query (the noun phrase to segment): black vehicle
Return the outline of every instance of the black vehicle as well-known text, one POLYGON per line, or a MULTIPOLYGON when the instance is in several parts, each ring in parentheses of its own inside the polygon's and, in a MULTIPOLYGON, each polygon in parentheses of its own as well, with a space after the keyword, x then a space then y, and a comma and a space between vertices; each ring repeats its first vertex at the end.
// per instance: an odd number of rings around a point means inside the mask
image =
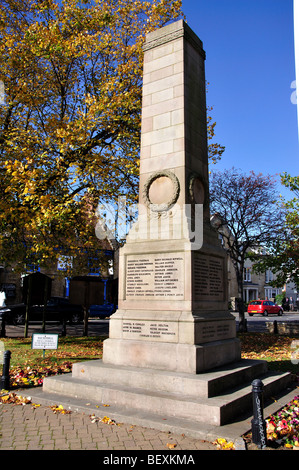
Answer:
POLYGON ((89 309, 89 317, 93 317, 104 318, 109 317, 115 312, 117 308, 114 304, 106 302, 107 303, 105 303, 101 305, 91 305, 89 309))
MULTIPOLYGON (((80 305, 71 304, 67 298, 59 297, 51 297, 47 303, 45 313, 45 321, 56 321, 61 323, 64 321, 76 324, 83 321, 84 315, 83 307, 80 305)), ((26 311, 26 304, 17 304, 10 306, 0 308, 0 322, 3 316, 7 324, 21 325, 25 323, 26 311)), ((29 308, 29 321, 43 321, 44 306, 42 305, 34 305, 29 308)))

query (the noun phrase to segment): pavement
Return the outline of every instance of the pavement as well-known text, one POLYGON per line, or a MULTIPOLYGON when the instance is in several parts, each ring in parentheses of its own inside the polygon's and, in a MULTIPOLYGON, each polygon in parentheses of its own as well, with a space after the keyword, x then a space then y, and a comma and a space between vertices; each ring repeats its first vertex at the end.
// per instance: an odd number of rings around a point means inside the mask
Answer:
MULTIPOLYGON (((254 444, 248 445, 242 436, 251 429, 251 422, 252 416, 245 416, 233 423, 219 427, 197 423, 190 423, 189 429, 182 430, 177 424, 175 418, 164 420, 160 417, 160 422, 156 423, 149 417, 132 415, 132 422, 121 422, 120 417, 112 407, 87 403, 83 400, 74 402, 66 402, 57 395, 44 399, 42 388, 13 391, 13 393, 29 399, 30 403, 22 405, 13 403, 7 404, 0 404, 0 451, 17 450, 85 450, 98 450, 102 452, 96 459, 110 458, 115 455, 137 456, 142 457, 142 463, 152 455, 185 455, 184 458, 199 459, 199 452, 206 450, 210 451, 219 450, 213 442, 219 438, 224 438, 228 442, 233 442, 236 450, 259 450, 254 444)), ((289 389, 286 395, 273 399, 264 409, 264 418, 280 409, 298 394, 298 388, 289 389)))
POLYGON ((30 404, 22 406, 22 405, 5 404, 0 407, 0 428, 2 434, 0 440, 0 450, 88 450, 113 451, 131 451, 133 455, 137 451, 167 451, 171 449, 196 451, 201 450, 215 450, 215 446, 211 443, 186 437, 139 426, 124 424, 107 424, 98 419, 92 419, 89 414, 81 412, 72 412, 68 414, 55 413, 49 406, 34 407, 30 404))

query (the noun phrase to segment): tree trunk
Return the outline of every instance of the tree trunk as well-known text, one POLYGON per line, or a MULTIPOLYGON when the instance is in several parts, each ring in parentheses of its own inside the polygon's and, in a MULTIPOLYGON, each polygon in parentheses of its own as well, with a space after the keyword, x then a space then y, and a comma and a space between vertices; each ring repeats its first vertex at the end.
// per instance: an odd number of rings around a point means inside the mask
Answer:
POLYGON ((24 337, 27 338, 28 334, 29 315, 29 311, 31 304, 32 283, 32 278, 29 274, 28 281, 28 285, 27 298, 26 305, 25 322, 24 333, 24 337))
POLYGON ((245 309, 243 297, 243 265, 242 263, 237 271, 236 269, 238 288, 239 297, 238 301, 239 321, 239 332, 247 332, 247 322, 245 318, 245 309))
POLYGON ((42 333, 45 333, 46 327, 46 312, 48 297, 48 278, 46 277, 45 279, 44 294, 43 310, 42 327, 42 333))
POLYGON ((85 282, 85 292, 84 311, 84 321, 83 332, 83 336, 88 336, 88 318, 89 300, 89 283, 87 282, 85 282))
POLYGON ((243 297, 240 297, 239 300, 238 304, 239 316, 239 332, 247 332, 247 322, 245 318, 245 309, 244 304, 243 297))

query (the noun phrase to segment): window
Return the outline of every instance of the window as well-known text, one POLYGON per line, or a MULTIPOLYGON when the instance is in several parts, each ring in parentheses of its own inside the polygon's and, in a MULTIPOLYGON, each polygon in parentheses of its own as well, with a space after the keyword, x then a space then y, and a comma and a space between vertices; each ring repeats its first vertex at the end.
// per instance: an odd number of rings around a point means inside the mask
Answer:
POLYGON ((244 273, 243 280, 246 282, 251 282, 251 268, 244 268, 244 273))
POLYGON ((273 277, 273 273, 269 270, 267 270, 265 274, 265 282, 268 283, 272 281, 273 281, 274 275, 273 277))
POLYGON ((33 263, 28 262, 26 265, 26 272, 34 273, 35 272, 40 272, 40 267, 37 265, 33 263))
POLYGON ((271 298, 275 298, 276 296, 276 295, 280 294, 280 289, 278 288, 269 287, 265 287, 265 298, 269 299, 271 298))
POLYGON ((0 290, 5 292, 6 298, 15 298, 16 296, 16 285, 14 284, 9 283, 5 283, 1 285, 0 290))
POLYGON ((89 275, 93 275, 98 276, 100 275, 100 268, 99 263, 100 265, 98 258, 94 258, 90 257, 89 256, 87 264, 88 266, 88 271, 89 275))
POLYGON ((59 256, 57 263, 57 270, 62 271, 66 271, 67 269, 71 269, 73 265, 73 257, 67 256, 61 255, 63 256, 59 256))

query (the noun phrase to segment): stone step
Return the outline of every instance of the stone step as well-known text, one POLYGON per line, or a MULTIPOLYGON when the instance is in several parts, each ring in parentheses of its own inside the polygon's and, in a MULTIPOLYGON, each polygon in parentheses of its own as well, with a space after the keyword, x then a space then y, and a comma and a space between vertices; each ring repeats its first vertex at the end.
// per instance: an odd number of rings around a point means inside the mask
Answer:
MULTIPOLYGON (((106 415, 117 424, 123 423, 129 425, 140 426, 179 435, 183 434, 187 436, 211 442, 219 438, 223 438, 229 441, 238 441, 238 447, 241 439, 243 445, 242 449, 245 449, 242 436, 251 429, 252 410, 252 406, 242 414, 225 425, 221 426, 210 425, 206 423, 182 418, 159 416, 153 413, 153 411, 146 412, 142 410, 128 409, 111 404, 107 407, 103 406, 93 400, 81 399, 55 393, 44 392, 42 387, 35 387, 35 388, 22 391, 22 395, 28 396, 32 402, 46 406, 61 405, 66 410, 82 413, 101 419, 106 415)), ((297 394, 297 390, 295 384, 291 383, 287 388, 265 400, 264 415, 265 418, 275 413, 292 400, 297 394)))
POLYGON ((121 367, 103 363, 102 360, 95 360, 82 363, 73 364, 72 377, 80 378, 102 384, 113 383, 124 386, 130 386, 134 383, 134 388, 149 389, 154 391, 169 392, 175 391, 183 395, 210 398, 218 395, 226 390, 251 381, 261 375, 266 373, 267 369, 267 361, 242 360, 238 362, 219 368, 207 373, 197 374, 186 374, 169 371, 163 371, 146 368, 140 370, 139 368, 126 366, 121 367))
MULTIPOLYGON (((43 389, 44 393, 56 393, 63 396, 95 401, 101 404, 112 404, 124 409, 127 414, 131 411, 153 412, 156 416, 182 418, 188 421, 196 421, 218 426, 222 426, 242 413, 252 405, 252 388, 250 383, 215 397, 207 398, 187 395, 177 392, 163 392, 150 389, 135 388, 133 381, 131 386, 104 383, 100 384, 84 379, 65 375, 45 378, 43 389)), ((290 380, 290 374, 268 373, 261 377, 264 384, 264 396, 273 395, 286 387, 290 380)))

